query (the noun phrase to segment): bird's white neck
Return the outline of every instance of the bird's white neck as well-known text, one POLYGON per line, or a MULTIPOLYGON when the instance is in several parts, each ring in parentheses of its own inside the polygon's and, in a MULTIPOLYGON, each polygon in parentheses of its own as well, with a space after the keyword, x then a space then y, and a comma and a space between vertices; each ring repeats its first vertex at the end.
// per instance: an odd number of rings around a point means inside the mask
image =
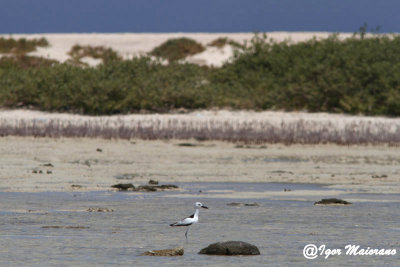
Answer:
POLYGON ((197 221, 198 220, 199 210, 197 207, 194 215, 194 217, 197 221))

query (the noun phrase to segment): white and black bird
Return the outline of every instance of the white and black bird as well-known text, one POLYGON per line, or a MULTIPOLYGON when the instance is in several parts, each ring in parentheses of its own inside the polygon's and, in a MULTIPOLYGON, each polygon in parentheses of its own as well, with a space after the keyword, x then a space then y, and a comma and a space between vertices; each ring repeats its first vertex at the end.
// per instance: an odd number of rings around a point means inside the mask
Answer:
POLYGON ((171 224, 169 225, 174 227, 177 226, 184 226, 188 227, 185 233, 186 240, 187 242, 187 236, 189 228, 189 226, 198 222, 199 212, 199 207, 207 209, 209 208, 205 206, 201 203, 196 201, 195 206, 195 213, 190 216, 179 221, 171 224))

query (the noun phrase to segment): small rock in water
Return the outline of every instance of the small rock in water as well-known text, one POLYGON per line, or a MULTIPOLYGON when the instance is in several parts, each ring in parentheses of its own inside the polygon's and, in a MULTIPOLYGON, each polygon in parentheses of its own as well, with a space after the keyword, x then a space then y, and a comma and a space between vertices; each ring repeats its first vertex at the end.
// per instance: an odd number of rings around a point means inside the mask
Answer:
POLYGON ((204 248, 198 253, 200 254, 215 255, 225 255, 229 256, 238 255, 260 255, 260 252, 258 248, 254 245, 241 241, 228 241, 226 242, 222 242, 214 243, 205 248, 204 248))
POLYGON ((46 163, 41 166, 49 167, 53 167, 55 166, 51 163, 46 163))
POLYGON ((121 183, 120 184, 116 184, 111 186, 113 188, 119 189, 121 191, 125 191, 129 190, 134 191, 135 189, 134 185, 131 183, 124 183, 126 184, 121 183))
POLYGON ((83 226, 64 226, 56 225, 52 225, 50 226, 42 226, 42 228, 47 229, 89 229, 89 227, 83 226))
POLYGON ((229 206, 260 206, 259 204, 254 202, 255 203, 243 203, 234 202, 226 204, 229 206))
POLYGON ((129 180, 133 179, 138 175, 130 173, 124 173, 126 174, 115 175, 114 178, 121 180, 129 180))
POLYGON ((153 250, 147 251, 141 254, 141 256, 182 256, 184 253, 184 248, 182 247, 176 247, 178 248, 171 249, 157 250, 153 250))
POLYGON ((179 143, 178 146, 187 147, 195 147, 199 145, 192 143, 191 143, 179 143))
POLYGON ((381 174, 383 175, 373 175, 370 177, 377 179, 381 178, 385 178, 389 177, 385 174, 381 174))
POLYGON ((70 186, 74 189, 78 189, 82 188, 82 186, 77 184, 73 184, 70 186))
POLYGON ((156 180, 154 180, 150 179, 148 183, 149 184, 153 185, 157 185, 160 183, 156 180))
POLYGON ((91 208, 93 207, 89 208, 85 211, 90 212, 111 212, 115 211, 113 209, 105 208, 91 208))
POLYGON ((335 198, 331 198, 329 199, 323 199, 314 203, 314 205, 348 205, 353 204, 347 201, 335 198))
POLYGON ((244 206, 261 206, 259 204, 254 202, 255 203, 245 203, 244 206))
POLYGON ((97 148, 96 150, 97 152, 101 152, 104 151, 100 148, 97 148))

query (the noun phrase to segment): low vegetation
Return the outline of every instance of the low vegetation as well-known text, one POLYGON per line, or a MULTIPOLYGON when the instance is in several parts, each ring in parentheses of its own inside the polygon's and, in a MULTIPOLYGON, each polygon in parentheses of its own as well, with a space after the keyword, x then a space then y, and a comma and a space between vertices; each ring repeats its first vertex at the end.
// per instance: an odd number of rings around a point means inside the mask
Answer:
POLYGON ((186 58, 188 56, 196 54, 204 51, 205 47, 199 43, 194 40, 187 38, 181 38, 171 39, 162 44, 151 51, 150 54, 151 55, 165 59, 171 62, 186 58))
POLYGON ((262 36, 256 35, 253 40, 236 48, 233 59, 220 68, 208 68, 176 61, 191 53, 202 51, 203 47, 186 38, 170 40, 152 51, 152 55, 168 59, 171 63, 167 65, 148 56, 122 60, 113 51, 102 48, 76 47, 71 50, 71 56, 79 61, 85 55, 102 58, 105 63, 95 67, 83 67, 68 63, 60 64, 44 61, 40 64, 18 64, 3 58, 0 63, 0 107, 31 107, 43 110, 74 112, 93 115, 131 113, 140 111, 167 112, 172 109, 226 108, 264 110, 278 110, 345 113, 354 114, 400 116, 400 36, 378 35, 367 36, 362 32, 342 41, 336 34, 322 40, 313 39, 305 42, 293 44, 287 42, 273 42, 262 36))
POLYGON ((232 47, 241 48, 244 46, 235 41, 227 38, 228 37, 221 37, 219 38, 218 38, 209 43, 208 46, 216 47, 218 48, 222 48, 227 45, 231 45, 232 47))
POLYGON ((13 68, 19 68, 23 69, 53 66, 53 65, 58 64, 58 61, 54 60, 48 59, 41 57, 23 55, 20 55, 16 56, 9 56, 1 57, 0 60, 0 69, 13 68))
POLYGON ((117 52, 113 50, 110 48, 106 48, 102 46, 88 46, 74 45, 68 53, 68 55, 72 58, 67 62, 74 64, 78 66, 86 66, 88 65, 81 61, 83 58, 88 57, 96 59, 101 59, 104 65, 105 64, 109 63, 113 61, 121 60, 121 56, 118 56, 117 52))
POLYGON ((56 61, 34 56, 28 56, 27 53, 35 51, 37 47, 45 47, 50 46, 48 42, 45 38, 35 39, 29 39, 23 38, 17 39, 0 37, 0 69, 6 69, 16 67, 24 69, 31 68, 46 66, 50 66, 56 63, 56 61))
POLYGON ((33 39, 19 38, 21 39, 8 38, 0 37, 0 53, 5 54, 23 55, 29 52, 35 51, 37 47, 45 47, 49 45, 48 41, 44 38, 37 39, 33 39))

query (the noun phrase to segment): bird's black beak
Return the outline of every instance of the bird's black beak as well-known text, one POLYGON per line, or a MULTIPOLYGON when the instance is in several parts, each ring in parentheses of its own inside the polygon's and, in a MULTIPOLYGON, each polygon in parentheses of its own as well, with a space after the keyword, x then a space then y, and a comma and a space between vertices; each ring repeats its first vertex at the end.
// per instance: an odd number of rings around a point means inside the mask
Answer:
POLYGON ((203 205, 203 206, 200 207, 207 209, 209 208, 207 207, 203 205))

